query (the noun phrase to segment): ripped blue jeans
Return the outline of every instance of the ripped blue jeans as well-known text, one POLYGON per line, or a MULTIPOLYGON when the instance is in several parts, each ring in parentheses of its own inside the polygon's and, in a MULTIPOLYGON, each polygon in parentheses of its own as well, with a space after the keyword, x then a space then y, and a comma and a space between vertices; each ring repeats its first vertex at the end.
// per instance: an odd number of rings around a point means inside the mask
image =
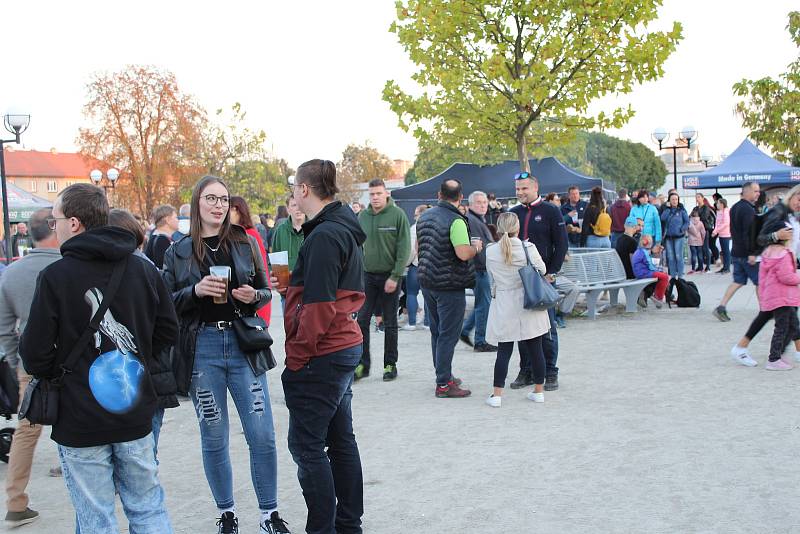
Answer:
POLYGON ((230 329, 219 330, 214 326, 203 326, 198 333, 190 393, 197 415, 200 428, 202 455, 205 473, 218 509, 226 509, 234 506, 232 469, 229 451, 229 422, 226 393, 230 391, 238 413, 249 449, 251 475, 260 510, 277 509, 277 459, 273 421, 266 375, 255 376, 238 344, 234 330, 230 329))

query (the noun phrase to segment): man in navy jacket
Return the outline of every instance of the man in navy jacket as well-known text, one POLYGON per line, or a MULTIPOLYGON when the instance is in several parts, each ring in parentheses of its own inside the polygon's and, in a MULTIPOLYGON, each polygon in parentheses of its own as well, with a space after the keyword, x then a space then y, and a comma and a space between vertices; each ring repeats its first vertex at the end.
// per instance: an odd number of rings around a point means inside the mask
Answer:
MULTIPOLYGON (((546 265, 548 281, 554 282, 556 273, 560 271, 568 249, 568 241, 564 219, 558 207, 544 201, 539 195, 539 181, 528 172, 522 172, 515 176, 517 198, 520 203, 509 210, 518 216, 520 223, 520 239, 529 241, 535 245, 546 265)), ((545 390, 550 391, 558 389, 558 369, 556 365, 558 356, 558 337, 555 322, 555 309, 551 307, 548 311, 550 318, 550 334, 543 337, 543 349, 547 366, 545 390)), ((513 390, 533 384, 533 379, 531 362, 521 357, 519 376, 510 386, 513 390)))

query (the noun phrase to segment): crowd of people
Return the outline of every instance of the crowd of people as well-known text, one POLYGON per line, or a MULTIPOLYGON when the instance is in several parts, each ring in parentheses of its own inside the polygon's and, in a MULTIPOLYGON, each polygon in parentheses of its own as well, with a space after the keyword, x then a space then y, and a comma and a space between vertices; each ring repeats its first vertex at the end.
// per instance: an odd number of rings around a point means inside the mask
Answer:
MULTIPOLYGON (((472 392, 454 370, 454 353, 460 341, 476 352, 496 352, 492 388, 484 403, 500 409, 514 347, 519 351, 519 369, 510 389, 529 388, 527 398, 538 404, 559 387, 559 329, 574 311, 581 290, 562 271, 572 248, 616 251, 629 279, 651 279, 638 302, 663 307, 670 279, 683 278, 687 246, 693 274, 708 273, 719 259, 719 273, 733 272, 733 281, 713 315, 728 322, 727 301, 749 281, 759 286, 760 312, 730 354, 738 364, 755 366, 748 344, 770 319, 776 321, 767 370, 791 370, 782 352, 793 341, 800 362, 800 277, 795 273, 800 245, 800 185, 791 190, 784 201, 762 211, 757 183, 744 184, 740 201, 730 208, 721 196, 712 204, 700 193, 689 213, 675 190, 664 197, 621 189, 609 207, 603 189, 594 188, 586 202, 575 187, 562 199, 554 194, 541 197, 537 178, 525 171, 514 176, 516 204, 509 209, 491 193, 471 191, 465 206, 461 182, 452 178, 441 183, 437 203, 417 206, 412 222, 394 203, 382 179, 369 182, 369 204, 338 202, 335 165, 317 158, 301 165, 276 221, 252 217, 246 199, 231 195, 223 179, 207 175, 194 186, 190 203, 179 208, 165 205, 154 209, 147 227, 127 210, 110 208, 104 190, 89 184, 73 184, 60 193, 52 209, 37 210, 25 226, 17 225, 16 247, 31 246, 0 277, 0 348, 17 373, 21 394, 38 381, 61 377, 59 415, 50 435, 58 446, 60 467, 75 510, 77 532, 118 532, 113 502, 119 493, 132 533, 172 533, 158 472, 158 443, 165 410, 178 406, 178 396, 190 398, 196 412, 204 472, 217 512, 213 520, 219 533, 238 533, 240 524, 234 499, 228 404, 230 394, 247 441, 260 533, 289 533, 288 525, 279 512, 276 441, 267 372, 277 366, 269 331, 272 293, 280 295, 285 335, 281 381, 289 414, 288 445, 307 507, 306 533, 360 533, 363 510, 362 467, 352 419, 353 383, 371 376, 371 334, 373 319, 383 330, 383 382, 399 378, 399 331, 421 331, 430 336, 434 398, 467 398, 472 392), (528 310, 520 269, 529 266, 561 294, 555 306, 528 310), (271 269, 272 254, 286 254, 290 276, 285 282, 271 269), (467 292, 474 297, 474 308, 467 314, 467 292), (398 318, 403 309, 407 319, 401 328, 398 318)), ((26 493, 35 445, 43 428, 22 421, 12 443, 7 481, 7 526, 19 526, 38 519, 26 493)))

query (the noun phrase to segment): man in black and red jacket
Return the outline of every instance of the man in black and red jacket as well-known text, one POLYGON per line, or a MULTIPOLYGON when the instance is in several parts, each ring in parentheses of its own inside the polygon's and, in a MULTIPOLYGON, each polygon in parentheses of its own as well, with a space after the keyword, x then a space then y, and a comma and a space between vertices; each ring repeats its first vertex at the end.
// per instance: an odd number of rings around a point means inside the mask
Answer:
POLYGON ((351 389, 355 369, 361 358, 363 337, 356 318, 364 302, 363 261, 361 246, 367 238, 350 207, 333 199, 337 192, 334 163, 326 160, 311 160, 299 166, 293 186, 293 197, 308 220, 302 227, 304 237, 286 295, 284 324, 286 333, 286 368, 282 375, 286 403, 290 416, 288 441, 290 451, 298 468, 298 477, 308 509, 306 532, 336 532, 361 533, 361 517, 363 513, 363 484, 360 457, 352 426, 351 389))
MULTIPOLYGON (((520 203, 513 207, 510 211, 518 216, 520 223, 520 239, 534 244, 546 265, 547 271, 546 279, 554 283, 556 274, 560 271, 568 249, 568 241, 564 219, 558 208, 539 197, 539 187, 538 180, 526 171, 516 175, 515 180, 517 197, 520 203)), ((558 336, 555 321, 555 309, 551 307, 548 311, 550 318, 550 334, 544 336, 542 344, 546 362, 546 380, 544 389, 549 392, 558 389, 558 369, 556 365, 558 356, 558 336)), ((531 362, 521 359, 519 377, 509 385, 513 390, 533 384, 533 380, 531 362)))

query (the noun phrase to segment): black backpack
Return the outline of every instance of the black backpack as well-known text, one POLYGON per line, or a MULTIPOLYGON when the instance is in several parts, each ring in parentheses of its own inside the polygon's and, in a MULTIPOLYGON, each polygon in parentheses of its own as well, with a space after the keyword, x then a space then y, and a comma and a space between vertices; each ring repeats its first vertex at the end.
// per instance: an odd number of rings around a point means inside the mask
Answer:
POLYGON ((696 308, 700 306, 701 302, 701 298, 699 292, 695 283, 693 282, 678 278, 672 278, 669 283, 666 293, 666 299, 670 308, 673 300, 673 289, 677 287, 677 298, 676 302, 678 307, 692 307, 696 308))

